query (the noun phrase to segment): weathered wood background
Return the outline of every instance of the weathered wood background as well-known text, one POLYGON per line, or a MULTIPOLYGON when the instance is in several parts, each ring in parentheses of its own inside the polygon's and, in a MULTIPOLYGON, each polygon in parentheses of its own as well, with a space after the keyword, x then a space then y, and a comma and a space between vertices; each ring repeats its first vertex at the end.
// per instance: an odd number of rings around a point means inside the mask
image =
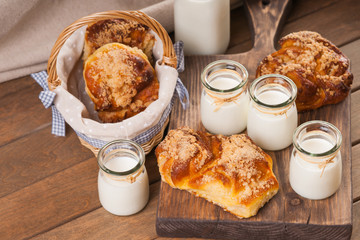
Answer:
MULTIPOLYGON (((350 98, 338 104, 324 107, 313 111, 309 111, 299 114, 299 124, 312 120, 323 120, 332 123, 339 128, 343 135, 342 151, 343 175, 341 187, 332 197, 319 201, 312 201, 298 196, 292 189, 288 180, 289 165, 292 148, 290 147, 280 151, 271 152, 267 151, 272 157, 274 164, 273 170, 278 179, 280 186, 279 191, 273 199, 262 208, 257 215, 249 219, 238 219, 233 215, 225 212, 219 207, 184 191, 173 189, 164 183, 161 184, 157 217, 157 233, 162 236, 179 237, 193 237, 220 238, 232 239, 236 238, 257 239, 265 236, 269 239, 286 239, 293 238, 316 239, 320 238, 329 239, 346 239, 351 235, 352 209, 351 171, 350 98)), ((269 2, 253 1, 245 1, 245 9, 248 13, 251 29, 254 44, 250 51, 243 53, 212 56, 190 56, 186 58, 187 70, 181 76, 191 98, 189 109, 183 110, 180 104, 175 104, 170 122, 170 129, 185 126, 205 130, 201 123, 200 110, 200 103, 202 86, 200 78, 201 72, 209 62, 221 59, 231 59, 241 63, 249 70, 249 82, 254 80, 257 66, 263 57, 275 51, 273 43, 281 21, 291 1, 287 0, 273 0, 269 2)))

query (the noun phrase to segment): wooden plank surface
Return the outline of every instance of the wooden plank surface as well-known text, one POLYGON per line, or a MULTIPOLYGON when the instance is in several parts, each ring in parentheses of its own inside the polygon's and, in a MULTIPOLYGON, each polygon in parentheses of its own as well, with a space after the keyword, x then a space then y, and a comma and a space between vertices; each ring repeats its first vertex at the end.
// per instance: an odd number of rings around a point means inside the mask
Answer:
POLYGON ((90 151, 82 147, 77 138, 75 132, 71 131, 66 138, 58 138, 50 135, 51 131, 51 127, 50 126, 39 130, 30 135, 26 135, 16 141, 10 143, 1 148, 0 168, 0 172, 3 173, 0 183, 0 197, 21 189, 46 177, 66 169, 71 166, 87 159, 91 156, 93 156, 90 151))
POLYGON ((355 240, 360 239, 360 203, 359 201, 355 203, 354 204, 354 211, 353 215, 354 223, 353 222, 354 228, 352 234, 352 239, 355 240))
POLYGON ((360 64, 360 53, 359 55, 360 49, 360 39, 358 39, 354 41, 347 44, 342 47, 341 48, 341 49, 346 56, 350 59, 351 69, 352 74, 353 72, 354 77, 354 81, 352 87, 352 92, 354 92, 360 89, 360 81, 358 77, 359 75, 360 77, 360 68, 358 67, 360 64))
POLYGON ((358 127, 360 123, 360 109, 359 105, 360 99, 360 91, 356 91, 351 94, 352 105, 352 109, 351 116, 352 116, 351 121, 351 139, 353 144, 355 144, 360 143, 360 138, 359 140, 360 132, 360 128, 358 127))
POLYGON ((40 86, 34 83, 32 79, 26 78, 21 78, 15 81, 11 81, 0 84, 0 97, 1 101, 0 110, 1 113, 0 118, 0 122, 5 123, 10 123, 16 118, 16 124, 0 124, 0 132, 2 133, 0 136, 0 146, 10 142, 27 134, 30 134, 37 129, 43 128, 50 125, 51 121, 51 110, 45 111, 43 106, 38 99, 38 95, 41 90, 40 86))
MULTIPOLYGON (((245 52, 251 49, 252 45, 250 36, 251 36, 250 30, 248 26, 249 24, 244 8, 238 8, 233 10, 231 14, 231 37, 227 53, 234 53, 245 52), (238 47, 242 46, 242 43, 246 43, 246 47, 240 48, 238 47)), ((312 1, 296 1, 296 8, 291 9, 291 12, 286 19, 286 23, 288 23, 296 20, 312 13, 316 13, 318 11, 322 9, 330 6, 336 3, 336 0, 320 0, 315 3, 312 1)))
MULTIPOLYGON (((293 21, 289 21, 284 26, 280 34, 280 37, 292 32, 304 30, 309 30, 318 32, 330 40, 335 44, 340 47, 357 39, 359 35, 360 30, 358 26, 359 25, 358 12, 360 8, 360 1, 348 0, 336 1, 329 5, 321 5, 324 1, 294 1, 292 9, 289 16, 295 15, 304 16, 302 17, 293 19, 293 21), (309 9, 314 9, 321 8, 317 11, 310 11, 303 14, 300 12, 302 8, 309 9), (303 7, 301 8, 297 8, 299 2, 303 7)), ((251 49, 252 44, 249 36, 246 40, 241 42, 235 46, 228 49, 227 53, 235 54, 241 52, 251 49)), ((241 30, 244 31, 244 27, 247 23, 241 23, 241 30)))
MULTIPOLYGON (((357 39, 360 33, 358 12, 360 8, 360 2, 351 0, 344 0, 342 1, 337 1, 330 5, 310 14, 303 18, 300 18, 295 21, 286 24, 282 32, 281 36, 285 35, 291 32, 305 30, 315 31, 320 33, 326 38, 331 40, 335 45, 341 46, 345 43, 353 41, 357 39)), ((311 2, 315 4, 314 0, 311 2)))
MULTIPOLYGON (((266 234, 268 238, 275 239, 292 237, 309 238, 315 239, 321 237, 336 238, 345 238, 351 234, 352 223, 351 172, 350 108, 350 97, 340 104, 324 107, 315 111, 309 111, 299 115, 300 124, 306 121, 317 119, 328 121, 338 127, 343 134, 342 156, 343 162, 343 178, 341 187, 336 194, 327 199, 319 201, 312 201, 299 197, 291 188, 288 180, 289 158, 292 148, 270 153, 274 161, 274 171, 280 183, 280 188, 278 193, 256 216, 249 219, 239 219, 203 199, 194 196, 184 191, 173 189, 163 182, 161 186, 157 218, 157 231, 161 236, 182 237, 223 237, 231 239, 238 235, 244 237, 250 234, 254 239, 266 234), (184 208, 180 206, 189 206, 184 208)), ((201 124, 199 103, 202 89, 200 77, 201 72, 208 63, 220 59, 232 59, 244 64, 249 71, 250 81, 254 80, 254 72, 259 61, 268 54, 272 47, 272 40, 276 33, 277 19, 272 17, 280 15, 276 11, 280 6, 273 5, 273 0, 269 5, 259 9, 255 5, 250 11, 250 15, 259 22, 254 22, 255 30, 254 48, 249 53, 217 56, 190 56, 186 58, 186 70, 181 76, 187 88, 192 99, 188 110, 184 111, 179 104, 175 105, 170 122, 170 128, 185 126, 200 130, 205 130, 201 124), (263 16, 270 13, 270 17, 264 20, 263 16), (266 28, 258 29, 258 27, 266 25, 266 28), (263 34, 266 30, 270 35, 263 34), (256 40, 261 39, 261 44, 256 40), (271 22, 276 22, 272 26, 271 22)), ((327 14, 334 6, 330 5, 321 15, 327 14)), ((339 16, 332 16, 331 21, 337 20, 339 16)), ((292 29, 296 29, 297 25, 290 23, 292 29)))
POLYGON ((352 147, 352 154, 353 158, 352 165, 352 169, 353 187, 353 201, 355 202, 360 200, 360 185, 357 183, 360 183, 360 144, 358 144, 352 147))
POLYGON ((50 229, 49 226, 55 226, 92 210, 100 206, 98 199, 96 182, 97 170, 98 168, 95 159, 90 159, 51 176, 45 179, 6 196, 0 199, 0 213, 2 217, 2 223, 0 226, 0 236, 6 236, 10 239, 22 239, 50 229))
POLYGON ((33 239, 131 239, 135 236, 136 239, 152 239, 156 238, 155 225, 156 207, 157 205, 160 181, 150 186, 150 201, 142 211, 134 215, 127 217, 121 217, 115 216, 109 213, 102 208, 100 208, 61 226, 43 234, 37 236, 33 239))
MULTIPOLYGON (((284 223, 295 223, 304 225, 300 227, 289 224, 286 229, 288 237, 305 236, 309 233, 315 238, 330 233, 335 235, 325 235, 329 237, 336 236, 345 236, 351 232, 351 177, 350 173, 351 165, 350 148, 351 150, 350 131, 350 97, 343 102, 335 106, 325 107, 316 111, 300 114, 300 123, 310 120, 319 119, 334 123, 344 135, 342 152, 344 175, 341 187, 337 193, 330 198, 319 201, 312 201, 301 198, 294 193, 289 185, 287 172, 289 168, 288 162, 290 154, 290 149, 270 154, 274 161, 274 171, 280 183, 279 193, 254 217, 248 220, 240 220, 216 206, 202 199, 183 191, 173 189, 166 184, 161 185, 157 225, 159 234, 164 236, 201 237, 216 237, 220 235, 230 239, 235 236, 249 234, 251 228, 251 237, 258 238, 266 232, 267 234, 274 233, 272 237, 277 239, 285 234, 284 223), (309 231, 308 223, 314 226, 313 231, 309 231), (293 202, 300 202, 300 204, 293 204, 293 202), (339 115, 331 113, 336 111, 339 115), (318 224, 324 226, 317 228, 318 224), (232 225, 232 228, 225 228, 232 225), (221 226, 221 231, 217 228, 221 226), (184 208, 180 206, 189 206, 184 208)), ((203 69, 208 62, 215 60, 214 57, 190 57, 185 60, 195 67, 183 75, 185 80, 185 84, 193 98, 190 108, 186 112, 182 111, 180 106, 174 108, 170 129, 185 125, 197 129, 203 129, 200 120, 198 103, 200 96, 201 85, 198 76, 198 69, 203 69)))
MULTIPOLYGON (((0 137, 0 203, 0 239, 20 239, 33 237, 37 239, 98 239, 105 235, 109 239, 169 239, 157 236, 155 228, 155 215, 159 197, 160 179, 154 154, 147 155, 146 165, 152 185, 150 202, 142 212, 130 217, 117 217, 107 213, 98 203, 96 179, 98 170, 95 158, 89 150, 80 145, 75 133, 68 126, 66 138, 53 137, 50 132, 51 110, 44 108, 38 98, 40 88, 31 77, 28 76, 0 84, 0 129, 2 133, 0 137)), ((350 59, 355 80, 352 90, 351 103, 352 178, 353 184, 353 230, 351 239, 355 240, 360 239, 360 133, 359 94, 360 62, 359 7, 359 1, 351 0, 321 0, 317 1, 305 0, 295 0, 290 14, 280 35, 312 25, 312 29, 324 34, 341 48, 350 59)), ((231 35, 231 44, 227 53, 237 53, 251 49, 252 44, 244 7, 232 10, 231 35)))

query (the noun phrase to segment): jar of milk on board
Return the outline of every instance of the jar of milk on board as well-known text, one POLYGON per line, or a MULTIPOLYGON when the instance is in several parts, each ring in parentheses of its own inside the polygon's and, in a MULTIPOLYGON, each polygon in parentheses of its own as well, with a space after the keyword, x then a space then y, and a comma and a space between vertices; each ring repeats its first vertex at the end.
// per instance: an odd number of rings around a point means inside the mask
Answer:
POLYGON ((216 54, 224 53, 228 46, 230 39, 230 0, 175 0, 174 5, 174 23, 175 41, 183 40, 184 44, 184 50, 185 54, 197 55, 216 54))
POLYGON ((247 122, 247 115, 249 100, 247 89, 248 73, 245 67, 239 63, 231 60, 220 60, 211 63, 205 67, 201 75, 201 78, 203 89, 201 96, 200 110, 202 123, 209 132, 216 134, 230 135, 239 133, 245 130, 247 122))
POLYGON ((149 182, 147 172, 144 164, 145 162, 145 154, 143 149, 135 142, 128 140, 116 140, 105 145, 98 153, 98 164, 100 168, 98 178, 98 189, 100 202, 104 208, 112 214, 124 216, 136 213, 143 209, 147 203, 149 198, 149 182))
POLYGON ((290 165, 289 178, 290 184, 294 191, 305 198, 314 199, 323 199, 328 197, 335 193, 341 184, 342 172, 342 162, 340 150, 342 139, 341 132, 333 125, 327 122, 321 121, 309 121, 299 126, 296 130, 293 137, 293 149, 290 160, 290 165))
POLYGON ((252 140, 259 146, 264 149, 273 151, 283 149, 291 145, 293 133, 297 126, 298 118, 295 101, 297 94, 297 88, 293 81, 285 76, 274 74, 270 74, 259 77, 253 81, 249 89, 251 99, 249 107, 247 126, 247 133, 252 140))

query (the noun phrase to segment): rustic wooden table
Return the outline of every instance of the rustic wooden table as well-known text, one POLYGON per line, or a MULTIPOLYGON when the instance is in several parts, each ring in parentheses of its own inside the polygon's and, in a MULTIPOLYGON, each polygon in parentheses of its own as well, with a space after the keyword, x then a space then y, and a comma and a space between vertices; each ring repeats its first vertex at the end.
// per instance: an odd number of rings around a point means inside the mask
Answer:
MULTIPOLYGON (((0 239, 164 239, 156 235, 155 225, 160 183, 160 178, 154 153, 147 155, 146 164, 150 180, 150 201, 144 210, 137 214, 129 217, 116 217, 105 211, 100 205, 97 190, 97 180, 98 168, 96 159, 92 152, 81 145, 73 130, 67 125, 66 137, 56 137, 51 134, 51 110, 44 108, 38 97, 41 89, 30 76, 27 76, 0 84, 0 133, 0 203, 0 239)), ((354 81, 351 93, 351 132, 352 150, 353 228, 352 239, 360 239, 360 89, 360 14, 360 1, 354 0, 299 0, 294 2, 281 33, 282 36, 294 31, 307 30, 317 31, 337 45, 350 58, 354 81)), ((252 46, 248 25, 243 6, 232 11, 231 18, 231 40, 228 53, 237 53, 249 50, 252 46)))

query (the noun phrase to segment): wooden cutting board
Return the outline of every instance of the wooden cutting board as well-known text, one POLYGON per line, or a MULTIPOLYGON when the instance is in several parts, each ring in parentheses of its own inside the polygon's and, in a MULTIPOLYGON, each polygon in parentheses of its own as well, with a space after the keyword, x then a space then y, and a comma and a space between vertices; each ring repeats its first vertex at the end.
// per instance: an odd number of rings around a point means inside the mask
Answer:
MULTIPOLYGON (((274 171, 280 184, 279 191, 254 217, 247 219, 240 219, 216 206, 185 191, 173 189, 166 183, 161 183, 157 215, 156 228, 158 235, 169 237, 194 237, 232 239, 344 239, 350 238, 352 230, 352 200, 351 177, 350 105, 350 96, 337 105, 326 106, 316 110, 299 114, 299 124, 307 121, 316 119, 330 122, 339 128, 343 136, 343 142, 341 150, 343 165, 343 175, 341 187, 334 195, 327 199, 315 201, 302 198, 293 191, 288 181, 289 162, 292 146, 282 151, 268 152, 273 159, 274 165, 274 171)), ((254 79, 256 67, 265 56, 275 51, 274 44, 278 31, 291 4, 290 0, 275 0, 267 1, 255 0, 245 2, 251 25, 254 45, 250 51, 245 53, 229 55, 201 56, 186 56, 186 70, 180 76, 188 90, 190 95, 190 108, 184 111, 179 102, 175 104, 170 120, 170 129, 186 125, 196 129, 205 130, 201 124, 200 113, 200 94, 202 89, 200 75, 205 66, 210 62, 221 59, 230 59, 240 62, 248 69, 250 82, 254 79)))

